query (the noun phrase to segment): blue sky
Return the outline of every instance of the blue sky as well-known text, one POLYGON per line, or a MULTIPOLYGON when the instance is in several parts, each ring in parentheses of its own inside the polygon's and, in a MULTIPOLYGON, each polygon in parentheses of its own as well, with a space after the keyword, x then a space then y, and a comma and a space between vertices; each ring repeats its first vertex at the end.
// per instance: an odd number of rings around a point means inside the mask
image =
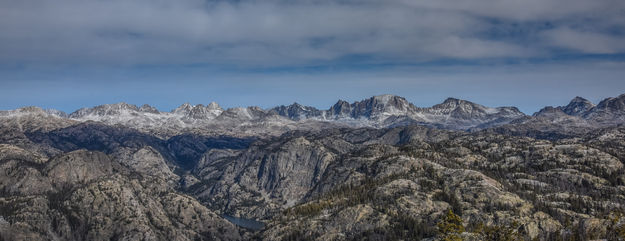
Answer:
POLYGON ((34 105, 70 112, 81 107, 122 101, 135 104, 149 103, 163 110, 170 110, 185 102, 196 104, 216 101, 225 107, 257 105, 265 108, 294 102, 326 109, 339 99, 355 101, 379 94, 397 94, 420 106, 431 106, 451 96, 490 106, 514 105, 529 114, 546 105, 563 105, 576 96, 582 96, 596 102, 603 98, 625 93, 625 4, 620 0, 418 0, 308 0, 294 1, 272 0, 209 1, 201 0, 60 0, 52 2, 44 0, 1 0, 0 5, 0 109, 13 109, 21 106, 34 105))

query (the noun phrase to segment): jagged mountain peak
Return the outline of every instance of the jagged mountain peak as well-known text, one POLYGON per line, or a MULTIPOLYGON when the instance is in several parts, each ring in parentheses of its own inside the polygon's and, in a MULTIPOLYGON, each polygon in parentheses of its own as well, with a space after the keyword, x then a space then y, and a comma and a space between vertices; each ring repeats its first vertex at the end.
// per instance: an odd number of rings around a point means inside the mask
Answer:
POLYGON ((431 123, 439 123, 449 128, 454 129, 473 128, 471 127, 483 128, 505 124, 520 118, 526 117, 526 115, 514 107, 488 107, 465 100, 454 98, 448 98, 440 104, 435 105, 429 108, 424 108, 424 113, 427 114, 427 121, 431 123))
POLYGON ((576 102, 586 102, 591 103, 590 101, 582 97, 578 96, 575 97, 570 101, 571 103, 576 102))
POLYGON ((211 102, 205 106, 202 104, 193 105, 188 102, 186 102, 181 105, 172 111, 172 112, 181 111, 190 111, 195 108, 200 108, 215 109, 219 109, 223 110, 218 103, 213 101, 214 102, 211 102))
POLYGON ((453 98, 446 98, 441 104, 437 104, 431 107, 431 112, 445 114, 449 114, 453 112, 473 113, 477 112, 485 114, 489 112, 493 112, 497 111, 493 108, 490 108, 474 103, 470 101, 453 98))
POLYGON ((24 112, 42 112, 43 110, 42 108, 35 106, 25 106, 27 107, 23 107, 16 109, 16 110, 24 112))
POLYGON ((139 111, 148 113, 159 114, 160 112, 159 110, 154 107, 147 104, 145 104, 140 107, 139 106, 139 111))
POLYGON ((546 117, 557 116, 568 115, 564 112, 563 112, 561 108, 557 107, 550 106, 546 106, 537 112, 532 115, 535 117, 546 117))
POLYGON ((54 109, 44 109, 40 107, 34 106, 25 106, 27 107, 22 107, 17 109, 4 111, 0 111, 0 116, 4 116, 25 115, 50 115, 58 117, 62 117, 64 118, 68 116, 65 112, 54 109))
POLYGON ((625 122, 625 93, 616 97, 612 97, 604 99, 591 109, 583 114, 583 118, 589 120, 607 125, 612 124, 619 124, 625 122))
POLYGON ((430 108, 429 109, 435 112, 446 113, 469 113, 492 114, 496 114, 517 115, 521 116, 524 115, 518 108, 510 106, 498 107, 489 107, 466 100, 449 97, 440 104, 435 105, 430 108))
POLYGON ((595 105, 587 99, 577 96, 571 100, 567 106, 561 107, 560 108, 563 112, 569 115, 578 116, 582 115, 591 110, 595 105))
POLYGON ((214 102, 210 102, 207 106, 207 108, 214 109, 222 109, 219 105, 218 103, 213 101, 214 102))
POLYGON ((296 102, 291 103, 293 104, 287 105, 281 105, 275 108, 282 107, 283 107, 291 109, 300 109, 305 110, 311 108, 315 108, 313 107, 305 106, 296 102))
POLYGON ((51 115, 66 118, 68 117, 68 114, 65 112, 59 110, 53 109, 46 109, 44 110, 47 114, 51 115))
POLYGON ((596 105, 584 98, 578 96, 572 99, 567 106, 551 107, 549 106, 542 109, 534 114, 535 117, 542 117, 541 119, 547 119, 553 122, 564 122, 577 125, 588 125, 607 126, 625 123, 625 93, 616 97, 612 97, 604 99, 596 105))
POLYGON ((611 111, 625 111, 625 94, 621 94, 620 96, 607 98, 601 101, 596 107, 599 109, 603 109, 611 111))
POLYGON ((82 108, 74 112, 69 115, 70 118, 81 118, 87 116, 111 116, 118 115, 129 114, 133 112, 140 112, 139 108, 135 105, 122 102, 118 102, 120 103, 99 105, 91 108, 82 108))
POLYGON ((353 118, 360 118, 364 117, 377 119, 384 118, 395 115, 408 115, 416 111, 417 108, 411 103, 404 98, 399 96, 386 94, 371 97, 371 98, 360 101, 354 102, 351 106, 351 114, 353 118))
POLYGON ((348 105, 351 104, 347 101, 340 99, 339 99, 335 105, 341 105, 348 104, 348 105))
POLYGON ((194 106, 189 103, 190 102, 186 102, 181 105, 173 110, 172 111, 173 113, 180 114, 187 113, 191 111, 194 106))
POLYGON ((296 102, 292 104, 287 106, 282 105, 277 107, 275 107, 269 110, 270 113, 274 113, 294 120, 300 120, 308 118, 313 118, 322 116, 323 112, 314 107, 308 106, 304 106, 296 102))
POLYGON ((457 99, 459 98, 448 97, 440 104, 433 106, 438 106, 441 108, 447 108, 451 107, 453 108, 464 105, 471 106, 483 106, 467 100, 457 99))
POLYGON ((133 104, 129 104, 125 102, 119 102, 117 103, 111 104, 107 104, 96 106, 96 108, 98 107, 102 108, 105 107, 121 109, 138 109, 138 107, 137 106, 133 104))
POLYGON ((25 106, 27 107, 23 107, 13 110, 17 113, 45 113, 45 110, 39 107, 35 106, 25 106))
POLYGON ((267 111, 266 111, 261 108, 257 106, 251 106, 249 107, 237 107, 229 108, 222 113, 216 118, 220 120, 235 121, 242 121, 255 120, 263 117, 267 115, 267 111))
POLYGON ((400 96, 389 94, 384 94, 380 95, 374 96, 369 99, 372 99, 383 103, 387 103, 391 101, 399 99, 404 100, 405 100, 405 98, 400 96))
POLYGON ((203 104, 191 105, 190 103, 186 102, 172 111, 175 114, 184 116, 185 118, 198 119, 213 119, 218 116, 224 111, 216 102, 212 102, 205 106, 203 104))
POLYGON ((329 115, 331 115, 335 117, 336 118, 342 118, 351 117, 351 107, 350 103, 344 100, 338 100, 329 110, 329 115))
POLYGON ((138 108, 137 106, 133 104, 129 104, 125 102, 120 102, 112 104, 108 104, 100 105, 93 108, 105 109, 109 109, 126 110, 138 110, 138 108))
POLYGON ((250 106, 246 108, 254 111, 259 111, 264 112, 264 111, 261 107, 257 106, 250 106))
POLYGON ((369 100, 371 100, 374 104, 381 105, 389 105, 397 107, 404 107, 412 105, 412 104, 403 97, 395 95, 387 94, 383 94, 385 95, 380 95, 371 97, 369 100))
POLYGON ((469 102, 467 101, 456 98, 450 97, 447 98, 441 103, 446 104, 458 104, 464 102, 469 102))

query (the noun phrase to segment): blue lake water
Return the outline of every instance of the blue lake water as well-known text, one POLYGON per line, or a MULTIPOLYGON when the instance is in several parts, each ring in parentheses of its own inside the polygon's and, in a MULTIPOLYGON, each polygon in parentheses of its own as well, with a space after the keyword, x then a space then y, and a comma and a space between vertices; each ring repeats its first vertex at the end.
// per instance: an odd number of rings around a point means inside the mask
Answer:
POLYGON ((228 215, 223 215, 223 217, 232 223, 236 225, 241 227, 246 228, 253 230, 260 230, 264 228, 265 224, 262 222, 256 221, 256 220, 233 217, 228 215))

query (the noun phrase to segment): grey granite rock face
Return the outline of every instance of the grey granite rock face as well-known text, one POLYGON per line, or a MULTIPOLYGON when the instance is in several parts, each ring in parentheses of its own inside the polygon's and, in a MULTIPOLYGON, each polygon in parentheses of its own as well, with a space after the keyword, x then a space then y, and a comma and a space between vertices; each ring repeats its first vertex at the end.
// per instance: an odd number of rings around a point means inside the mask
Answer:
MULTIPOLYGON (((114 115, 118 115, 122 114, 126 112, 138 112, 141 110, 137 106, 121 102, 121 103, 112 104, 108 105, 102 105, 91 108, 83 108, 76 111, 70 114, 69 117, 74 118, 79 118, 91 115, 96 116, 114 115)), ((144 106, 143 110, 150 110, 150 108, 145 108, 144 106)))
POLYGON ((603 125, 610 125, 622 123, 625 121, 625 94, 612 98, 608 98, 602 101, 596 106, 590 110, 584 113, 584 118, 603 125))
POLYGON ((115 157, 96 151, 79 150, 48 158, 26 153, 22 148, 2 144, 0 152, 5 154, 2 158, 3 172, 0 176, 2 191, 0 198, 0 205, 2 220, 0 224, 0 236, 6 240, 173 240, 242 240, 238 228, 202 205, 192 197, 178 193, 175 189, 175 184, 179 178, 169 170, 162 157, 156 150, 148 147, 134 151, 120 150, 115 157))
POLYGON ((343 100, 339 100, 338 102, 329 109, 329 114, 335 116, 339 118, 350 117, 352 112, 351 107, 349 103, 343 100))
POLYGON ((569 115, 578 116, 583 115, 592 109, 592 108, 596 106, 591 102, 588 100, 581 97, 575 97, 568 105, 561 108, 563 112, 569 115))
POLYGON ((33 107, 0 113, 0 237, 5 240, 300 240, 426 239, 435 241, 445 236, 436 229, 452 210, 466 230, 458 235, 467 240, 488 240, 492 231, 519 239, 553 240, 618 239, 618 231, 625 228, 625 139, 622 117, 624 96, 604 100, 596 106, 579 97, 565 107, 547 107, 532 116, 525 116, 513 107, 491 108, 452 98, 430 108, 418 108, 398 96, 384 95, 353 103, 341 101, 326 111, 295 104, 266 111, 257 107, 222 109, 217 105, 183 105, 175 111, 163 113, 149 106, 113 105, 80 111, 71 118, 33 107), (165 115, 182 116, 178 124, 165 128, 133 122, 119 123, 107 118, 120 115, 147 120, 165 115), (263 229, 251 229, 231 223, 225 216, 264 222, 263 229), (356 125, 350 121, 368 122, 384 119, 381 125, 356 125), (85 115, 104 119, 85 121, 76 116, 85 115), (444 130, 472 127, 471 131, 444 130))
POLYGON ((317 109, 313 107, 308 106, 304 106, 297 103, 292 104, 288 106, 283 105, 276 107, 272 108, 269 112, 274 113, 281 116, 287 117, 293 120, 302 120, 310 118, 321 117, 324 115, 324 112, 317 109))
MULTIPOLYGON (((623 147, 625 142, 613 143, 620 136, 611 132, 598 137, 591 137, 587 140, 566 140, 555 142, 488 134, 463 135, 436 141, 418 142, 423 136, 400 148, 389 145, 371 144, 355 153, 332 163, 327 168, 324 176, 307 197, 272 221, 263 233, 265 239, 278 240, 296 235, 321 240, 349 240, 378 235, 402 235, 393 231, 402 225, 396 221, 413 222, 425 232, 410 233, 410 235, 436 236, 436 231, 426 229, 435 226, 447 209, 452 209, 462 217, 468 228, 473 224, 495 225, 519 224, 518 233, 520 237, 544 239, 554 235, 571 238, 573 234, 568 232, 567 225, 592 230, 595 237, 609 237, 609 231, 597 229, 597 223, 588 228, 585 224, 607 222, 606 218, 594 221, 594 213, 609 212, 622 209, 625 204, 625 198, 613 198, 622 194, 625 181, 622 177, 624 170, 623 160, 609 154, 605 143, 609 141, 614 145, 623 147)), ((479 240, 485 238, 474 229, 467 232, 468 238, 479 240)))

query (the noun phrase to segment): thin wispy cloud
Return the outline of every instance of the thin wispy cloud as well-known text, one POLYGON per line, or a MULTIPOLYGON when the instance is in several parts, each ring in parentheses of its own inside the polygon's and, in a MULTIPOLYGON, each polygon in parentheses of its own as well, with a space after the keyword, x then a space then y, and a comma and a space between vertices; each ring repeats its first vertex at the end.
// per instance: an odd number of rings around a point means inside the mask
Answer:
POLYGON ((357 1, 276 1, 211 1, 189 0, 170 1, 156 0, 113 0, 109 1, 79 0, 2 0, 0 6, 0 64, 94 64, 98 65, 203 64, 235 65, 244 67, 317 65, 336 62, 348 58, 351 62, 398 63, 414 63, 450 59, 460 60, 550 58, 562 53, 573 54, 623 54, 625 50, 625 3, 617 0, 509 0, 497 1, 491 0, 357 1))

